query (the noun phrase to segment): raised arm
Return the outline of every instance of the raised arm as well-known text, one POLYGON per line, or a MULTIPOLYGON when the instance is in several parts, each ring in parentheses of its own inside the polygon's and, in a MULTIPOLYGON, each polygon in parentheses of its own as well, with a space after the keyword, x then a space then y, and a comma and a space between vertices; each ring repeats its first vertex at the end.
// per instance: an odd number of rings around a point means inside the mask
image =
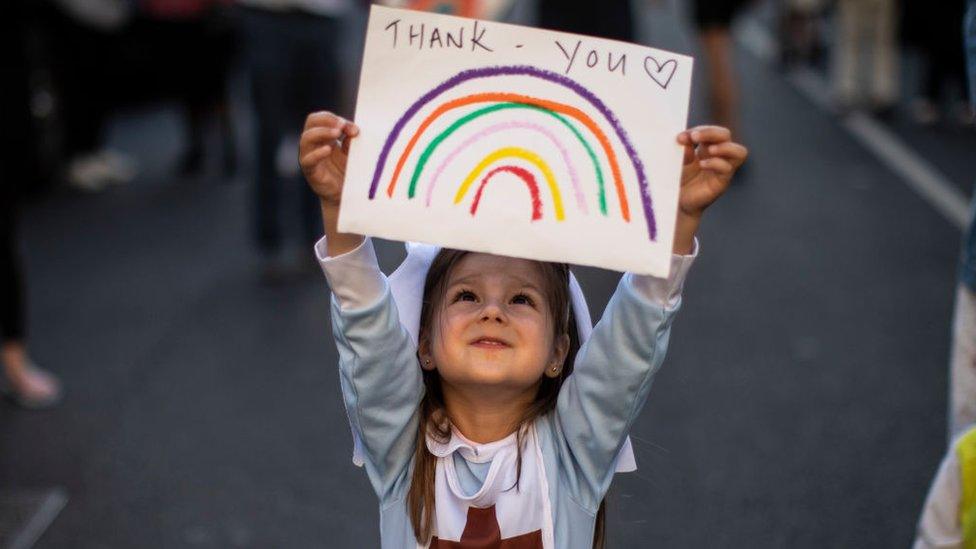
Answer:
POLYGON ((748 155, 745 147, 732 141, 728 129, 712 126, 701 126, 683 132, 676 137, 685 152, 670 278, 665 280, 628 274, 623 277, 603 316, 590 338, 579 351, 573 372, 562 388, 553 421, 553 427, 565 461, 572 464, 576 471, 574 490, 582 503, 596 509, 610 484, 617 454, 633 422, 646 400, 654 375, 662 363, 666 353, 672 321, 680 305, 680 295, 686 273, 697 251, 695 237, 705 209, 721 196, 728 187, 732 176, 748 155))
POLYGON ((645 402, 654 377, 663 362, 667 349, 671 325, 680 305, 683 282, 695 256, 674 255, 672 261, 671 275, 667 280, 628 274, 623 276, 601 319, 577 355, 572 375, 567 378, 560 392, 556 412, 552 417, 554 432, 565 462, 572 464, 576 472, 573 489, 582 504, 597 508, 613 477, 615 460, 632 424, 645 402))
POLYGON ((379 498, 385 501, 399 481, 405 478, 415 443, 418 405, 424 391, 414 344, 401 324, 386 278, 379 269, 371 242, 359 235, 338 233, 336 225, 344 179, 349 140, 359 134, 356 126, 331 113, 309 114, 300 144, 300 163, 312 190, 319 196, 326 235, 314 248, 332 290, 331 304, 333 332, 339 355, 340 380, 345 406, 357 444, 356 451, 379 498))

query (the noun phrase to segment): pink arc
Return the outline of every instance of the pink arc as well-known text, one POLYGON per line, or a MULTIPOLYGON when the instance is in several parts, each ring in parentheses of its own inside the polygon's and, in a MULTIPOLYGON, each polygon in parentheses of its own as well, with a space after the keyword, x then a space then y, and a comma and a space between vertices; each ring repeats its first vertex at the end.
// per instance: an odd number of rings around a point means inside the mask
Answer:
POLYGON ((435 171, 428 186, 426 197, 426 206, 430 206, 432 202, 432 195, 436 184, 443 171, 458 155, 477 141, 498 132, 510 129, 530 129, 544 134, 559 150, 569 171, 579 209, 584 215, 588 214, 586 202, 581 187, 576 170, 571 160, 567 149, 553 132, 544 126, 532 122, 516 121, 506 121, 491 126, 481 130, 467 139, 447 155, 435 171))

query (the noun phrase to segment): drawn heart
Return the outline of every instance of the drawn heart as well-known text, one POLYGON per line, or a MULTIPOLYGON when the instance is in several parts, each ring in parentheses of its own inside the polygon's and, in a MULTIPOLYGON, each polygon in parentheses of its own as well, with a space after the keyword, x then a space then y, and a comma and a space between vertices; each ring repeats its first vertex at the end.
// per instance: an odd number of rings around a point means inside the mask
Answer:
POLYGON ((644 68, 648 75, 663 89, 667 88, 677 69, 678 65, 676 60, 670 59, 661 64, 652 56, 647 56, 644 61, 644 68), (653 62, 654 68, 649 67, 649 61, 653 62))

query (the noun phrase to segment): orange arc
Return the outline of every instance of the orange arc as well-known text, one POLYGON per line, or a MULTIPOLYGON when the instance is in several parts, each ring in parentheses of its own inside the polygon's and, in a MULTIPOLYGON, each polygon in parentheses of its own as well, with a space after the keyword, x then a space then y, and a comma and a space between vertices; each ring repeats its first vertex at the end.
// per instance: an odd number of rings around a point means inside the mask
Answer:
POLYGON ((442 104, 425 119, 411 137, 406 147, 400 155, 387 190, 388 197, 392 197, 400 174, 410 154, 421 136, 436 119, 449 110, 477 103, 492 102, 507 102, 529 104, 559 112, 575 118, 585 125, 598 139, 610 163, 623 219, 628 222, 630 221, 629 207, 617 158, 606 135, 586 113, 569 105, 519 94, 505 93, 480 93, 459 98, 442 104))

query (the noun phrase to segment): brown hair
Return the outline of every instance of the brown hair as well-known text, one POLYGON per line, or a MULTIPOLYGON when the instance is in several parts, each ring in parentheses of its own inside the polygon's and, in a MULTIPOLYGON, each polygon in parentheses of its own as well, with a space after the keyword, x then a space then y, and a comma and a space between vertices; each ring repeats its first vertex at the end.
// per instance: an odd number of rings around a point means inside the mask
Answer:
MULTIPOLYGON (((446 415, 439 373, 435 370, 423 370, 425 392, 419 407, 419 418, 411 483, 407 496, 408 512, 417 541, 423 545, 431 539, 433 524, 433 511, 435 507, 434 485, 437 459, 427 449, 425 438, 429 435, 436 440, 447 441, 450 437, 450 420, 446 415)), ((545 297, 553 323, 554 338, 568 333, 570 340, 569 350, 558 377, 543 376, 534 401, 522 415, 516 425, 518 456, 518 479, 521 472, 521 447, 526 430, 533 420, 555 409, 559 392, 564 381, 572 372, 575 357, 580 345, 569 289, 569 266, 561 263, 535 262, 543 276, 545 297)), ((450 275, 457 265, 469 252, 442 248, 432 263, 425 282, 419 329, 419 341, 423 344, 430 337, 431 327, 444 300, 450 275)), ((600 549, 604 546, 605 500, 601 503, 596 522, 594 548, 600 549)))

